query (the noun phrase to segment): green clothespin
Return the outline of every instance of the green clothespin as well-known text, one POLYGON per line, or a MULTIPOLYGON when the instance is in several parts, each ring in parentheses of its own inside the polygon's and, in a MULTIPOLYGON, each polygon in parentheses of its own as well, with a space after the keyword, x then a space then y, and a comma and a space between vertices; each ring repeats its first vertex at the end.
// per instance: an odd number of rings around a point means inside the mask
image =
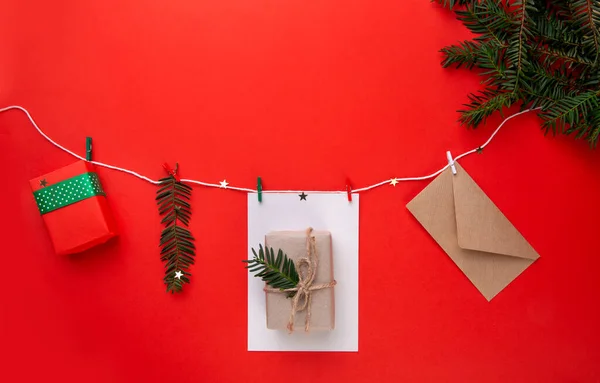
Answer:
POLYGON ((92 161, 92 137, 86 137, 86 161, 92 161))
POLYGON ((258 199, 259 203, 262 202, 262 182, 261 177, 258 177, 257 180, 257 185, 258 199))

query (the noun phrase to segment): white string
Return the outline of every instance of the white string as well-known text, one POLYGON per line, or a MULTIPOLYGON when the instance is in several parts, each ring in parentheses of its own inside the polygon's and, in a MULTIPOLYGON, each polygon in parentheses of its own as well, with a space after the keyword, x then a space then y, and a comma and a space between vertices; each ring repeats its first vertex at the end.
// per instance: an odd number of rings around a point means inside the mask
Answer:
MULTIPOLYGON (((506 122, 515 117, 533 110, 540 109, 538 108, 534 109, 527 109, 512 115, 503 120, 486 142, 479 147, 465 152, 454 158, 454 162, 457 162, 458 160, 476 152, 484 148, 489 144, 506 122)), ((398 178, 394 179, 398 182, 415 181, 419 181, 434 178, 440 174, 450 166, 450 164, 446 164, 446 165, 436 172, 426 176, 416 177, 398 178)), ((389 183, 393 180, 392 179, 359 189, 354 190, 354 192, 361 192, 369 190, 389 183)))
MULTIPOLYGON (((73 152, 59 144, 53 140, 42 131, 38 126, 28 111, 24 108, 20 106, 13 105, 0 109, 0 113, 5 112, 12 109, 16 109, 21 111, 25 113, 31 123, 40 134, 47 140, 52 144, 60 149, 73 156, 81 160, 86 160, 85 158, 73 152)), ((98 166, 104 167, 126 173, 156 185, 160 182, 151 179, 138 173, 131 170, 126 169, 111 165, 95 161, 88 161, 98 166)))
MULTIPOLYGON (((427 180, 435 177, 448 168, 449 164, 447 164, 439 170, 429 175, 412 177, 398 178, 394 178, 382 181, 372 185, 357 189, 352 190, 352 194, 363 192, 385 185, 389 185, 392 181, 401 182, 427 180)), ((0 113, 14 109, 22 111, 27 117, 36 130, 48 141, 55 146, 69 154, 81 160, 86 160, 85 158, 64 147, 53 140, 40 129, 28 111, 24 108, 17 105, 0 108, 0 113)), ((512 115, 503 120, 486 142, 479 147, 465 152, 454 158, 455 162, 486 147, 492 140, 503 126, 507 122, 513 118, 533 110, 537 109, 527 109, 512 115)), ((95 165, 126 173, 155 185, 159 184, 159 181, 150 178, 131 170, 96 161, 88 161, 95 165)), ((221 188, 246 192, 256 193, 257 189, 229 186, 224 187, 219 184, 209 183, 191 179, 182 179, 181 181, 187 183, 195 184, 207 187, 221 188)), ((348 191, 329 191, 273 190, 263 190, 262 193, 319 193, 344 194, 348 191)))

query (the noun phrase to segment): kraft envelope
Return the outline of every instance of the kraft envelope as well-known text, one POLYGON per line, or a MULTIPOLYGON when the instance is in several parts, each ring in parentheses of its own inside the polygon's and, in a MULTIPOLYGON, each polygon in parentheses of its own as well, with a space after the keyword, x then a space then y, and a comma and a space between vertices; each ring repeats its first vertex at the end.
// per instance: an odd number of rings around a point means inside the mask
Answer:
POLYGON ((537 259, 539 255, 493 203, 459 164, 455 163, 457 174, 453 175, 450 168, 446 169, 412 200, 406 205, 409 210, 484 296, 489 301, 494 297, 537 259))

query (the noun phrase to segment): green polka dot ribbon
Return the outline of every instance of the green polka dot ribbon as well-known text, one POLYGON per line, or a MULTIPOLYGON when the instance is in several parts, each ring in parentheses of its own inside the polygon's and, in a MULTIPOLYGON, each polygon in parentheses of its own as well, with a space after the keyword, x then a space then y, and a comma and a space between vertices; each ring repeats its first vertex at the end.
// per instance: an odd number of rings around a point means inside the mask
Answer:
POLYGON ((106 196, 99 181, 97 174, 92 172, 88 172, 65 180, 60 182, 40 189, 34 192, 34 194, 39 210, 42 215, 61 208, 95 196, 106 196))

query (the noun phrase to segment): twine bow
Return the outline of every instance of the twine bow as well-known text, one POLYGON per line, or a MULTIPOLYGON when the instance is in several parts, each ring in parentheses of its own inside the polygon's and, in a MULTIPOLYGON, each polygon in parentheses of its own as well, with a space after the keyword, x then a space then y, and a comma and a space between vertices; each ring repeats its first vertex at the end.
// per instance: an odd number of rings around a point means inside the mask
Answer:
POLYGON ((316 249, 316 240, 314 236, 311 236, 313 229, 308 227, 306 234, 307 234, 306 243, 306 256, 297 260, 296 267, 299 277, 299 281, 296 287, 288 289, 277 289, 265 287, 265 292, 272 292, 283 293, 296 292, 292 300, 292 306, 289 321, 287 326, 289 333, 294 332, 295 313, 306 310, 305 327, 305 331, 308 332, 310 327, 312 292, 332 287, 336 285, 336 281, 334 280, 328 283, 320 284, 313 284, 315 278, 318 265, 318 255, 316 249))

